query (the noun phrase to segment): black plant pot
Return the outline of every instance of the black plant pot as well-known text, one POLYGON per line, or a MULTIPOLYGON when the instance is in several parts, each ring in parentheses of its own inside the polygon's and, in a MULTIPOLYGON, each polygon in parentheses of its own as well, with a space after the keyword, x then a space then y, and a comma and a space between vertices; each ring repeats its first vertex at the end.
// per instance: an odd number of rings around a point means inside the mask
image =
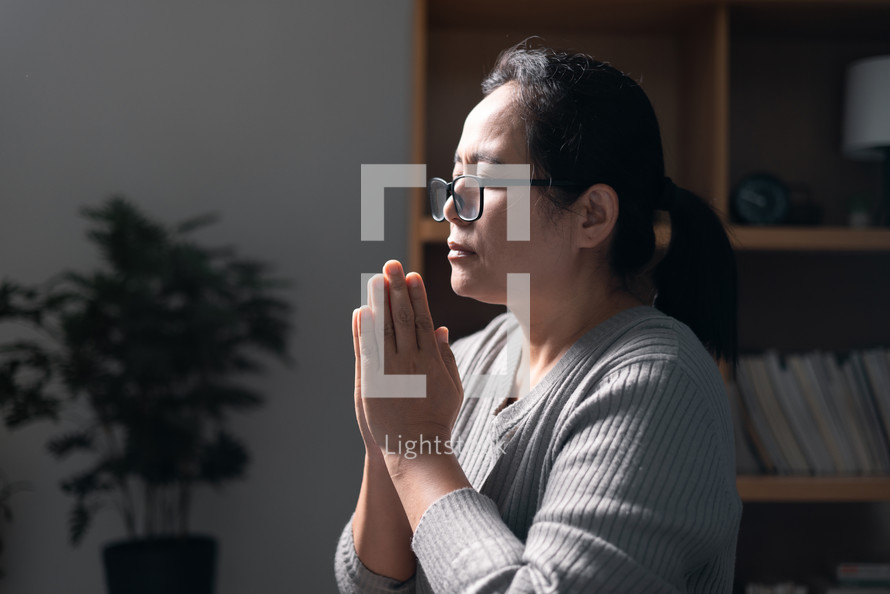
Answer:
POLYGON ((205 536, 189 536, 184 538, 169 537, 139 540, 118 541, 105 546, 103 554, 108 594, 213 594, 215 587, 215 573, 217 546, 216 538, 205 536))

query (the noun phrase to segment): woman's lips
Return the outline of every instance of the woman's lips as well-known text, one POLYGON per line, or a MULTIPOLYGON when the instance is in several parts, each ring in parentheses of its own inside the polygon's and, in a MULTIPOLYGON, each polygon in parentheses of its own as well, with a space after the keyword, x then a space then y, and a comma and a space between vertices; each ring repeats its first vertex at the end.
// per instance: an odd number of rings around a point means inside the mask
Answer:
POLYGON ((450 250, 448 254, 448 259, 451 260, 466 258, 476 256, 476 254, 472 252, 468 252, 459 250, 450 250))
POLYGON ((452 241, 448 241, 447 244, 450 250, 448 255, 448 259, 451 260, 465 258, 475 256, 476 253, 466 246, 457 242, 452 241))

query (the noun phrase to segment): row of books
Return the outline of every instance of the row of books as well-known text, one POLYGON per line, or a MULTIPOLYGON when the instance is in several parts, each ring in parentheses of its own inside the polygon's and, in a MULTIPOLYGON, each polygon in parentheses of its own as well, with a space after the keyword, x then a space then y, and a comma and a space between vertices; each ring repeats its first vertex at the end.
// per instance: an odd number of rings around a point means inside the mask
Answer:
POLYGON ((736 425, 737 471, 741 474, 776 473, 786 475, 890 475, 890 348, 871 348, 840 354, 819 351, 781 355, 773 349, 759 355, 740 356, 736 382, 729 388, 736 425))
MULTIPOLYGON (((890 563, 869 563, 845 562, 836 565, 836 583, 815 589, 825 594, 890 594, 890 563)), ((749 582, 745 586, 745 594, 809 594, 810 587, 791 581, 770 584, 749 582)))
POLYGON ((890 587, 890 563, 870 563, 847 562, 836 565, 836 579, 840 585, 870 587, 878 586, 883 587, 890 587))
POLYGON ((808 588, 803 585, 797 584, 793 582, 782 582, 773 584, 751 583, 746 584, 744 594, 808 594, 808 588))
MULTIPOLYGON (((744 594, 809 594, 810 590, 807 586, 791 582, 782 582, 774 584, 748 583, 745 587, 744 594)), ((834 586, 825 589, 817 590, 823 594, 890 594, 890 588, 882 587, 838 586, 834 586)))

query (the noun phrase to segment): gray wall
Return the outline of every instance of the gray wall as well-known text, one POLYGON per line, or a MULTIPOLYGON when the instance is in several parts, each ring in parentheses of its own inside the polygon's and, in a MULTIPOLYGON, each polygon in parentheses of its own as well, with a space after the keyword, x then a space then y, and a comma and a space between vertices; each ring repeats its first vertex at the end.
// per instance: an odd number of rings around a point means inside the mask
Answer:
MULTIPOLYGON (((221 222, 197 234, 207 244, 235 244, 242 254, 273 261, 279 274, 295 281, 290 295, 297 309, 293 353, 299 365, 291 370, 278 365, 256 383, 269 397, 265 409, 234 420, 233 431, 244 437, 254 455, 248 479, 216 492, 202 489, 196 496, 193 529, 220 537, 219 594, 335 591, 332 571, 335 542, 356 503, 363 452, 353 413, 350 314, 359 301, 361 272, 378 270, 387 259, 405 257, 405 195, 387 194, 386 243, 361 244, 359 232, 360 163, 409 163, 412 3, 408 0, 309 2, 246 1, 0 0, 0 274, 27 283, 42 281, 63 268, 87 269, 99 264, 77 209, 120 191, 153 215, 171 223, 209 210, 221 213, 221 222)), ((74 421, 71 417, 59 426, 35 425, 10 433, 0 427, 0 467, 11 480, 31 480, 34 490, 13 497, 14 520, 0 527, 7 549, 0 557, 8 575, 0 590, 17 594, 104 592, 100 553, 102 545, 123 535, 123 524, 112 509, 102 513, 79 549, 67 545, 66 521, 69 502, 58 489, 59 478, 84 465, 84 458, 60 463, 44 454, 45 439, 74 421)))

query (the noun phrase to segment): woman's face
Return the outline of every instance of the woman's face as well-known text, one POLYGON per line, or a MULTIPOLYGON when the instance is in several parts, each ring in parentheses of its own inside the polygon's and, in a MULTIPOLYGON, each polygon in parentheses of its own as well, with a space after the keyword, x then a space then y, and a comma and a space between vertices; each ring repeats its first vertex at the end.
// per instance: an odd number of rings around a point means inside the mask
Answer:
MULTIPOLYGON (((530 273, 532 294, 543 295, 559 289, 571 274, 571 233, 564 223, 566 216, 562 212, 555 222, 548 214, 539 189, 531 186, 530 241, 507 241, 507 188, 488 187, 484 191, 484 208, 480 218, 472 222, 463 221, 457 216, 452 199, 448 200, 444 213, 450 224, 448 243, 451 250, 448 257, 452 267, 451 284, 456 294, 489 303, 506 304, 507 273, 530 273)), ((467 116, 455 157, 453 177, 463 174, 475 174, 484 177, 502 177, 491 171, 491 164, 529 164, 524 131, 513 101, 516 83, 508 83, 498 88, 483 99, 467 116)))

